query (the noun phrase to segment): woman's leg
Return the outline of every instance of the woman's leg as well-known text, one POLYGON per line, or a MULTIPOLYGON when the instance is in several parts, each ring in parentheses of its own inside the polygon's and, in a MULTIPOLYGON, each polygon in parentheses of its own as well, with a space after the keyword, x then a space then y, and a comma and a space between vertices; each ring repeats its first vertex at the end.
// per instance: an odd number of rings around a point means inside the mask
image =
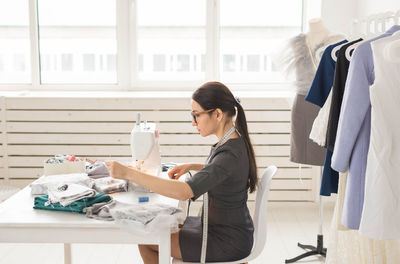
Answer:
MULTIPOLYGON (((158 245, 138 245, 141 256, 143 260, 144 264, 154 264, 158 263, 158 245)), ((175 258, 182 259, 179 242, 179 231, 171 234, 171 256, 175 258)))

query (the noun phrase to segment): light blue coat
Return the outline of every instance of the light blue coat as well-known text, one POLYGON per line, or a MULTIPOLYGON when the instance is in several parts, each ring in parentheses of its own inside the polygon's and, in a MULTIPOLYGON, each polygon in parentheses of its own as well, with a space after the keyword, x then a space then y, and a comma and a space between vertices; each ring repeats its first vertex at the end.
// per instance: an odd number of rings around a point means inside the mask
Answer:
POLYGON ((344 173, 349 169, 349 173, 347 183, 342 218, 342 224, 348 228, 355 229, 359 228, 362 213, 364 198, 365 176, 370 137, 371 121, 371 106, 369 88, 374 82, 375 78, 374 73, 374 65, 372 51, 370 43, 378 39, 392 35, 396 31, 400 30, 400 26, 396 25, 391 28, 384 34, 372 39, 365 41, 358 46, 354 52, 351 60, 342 103, 331 167, 335 170, 344 173))

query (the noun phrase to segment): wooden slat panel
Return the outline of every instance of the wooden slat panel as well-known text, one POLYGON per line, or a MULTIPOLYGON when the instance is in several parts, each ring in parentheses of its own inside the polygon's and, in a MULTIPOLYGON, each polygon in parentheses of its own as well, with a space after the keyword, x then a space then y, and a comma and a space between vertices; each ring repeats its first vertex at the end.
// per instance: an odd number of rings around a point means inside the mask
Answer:
MULTIPOLYGON (((130 144, 130 134, 8 134, 8 144, 101 144, 130 144)), ((160 136, 159 142, 160 144, 195 145, 200 144, 209 145, 217 142, 217 138, 214 136, 203 138, 196 134, 185 134, 181 135, 177 134, 169 134, 171 135, 160 136)), ((277 145, 288 145, 290 142, 290 135, 286 134, 252 134, 250 137, 253 144, 258 145, 264 145, 268 144, 277 145)))
MULTIPOLYGON (((124 123, 78 123, 70 122, 66 123, 36 122, 7 122, 7 129, 8 133, 23 132, 44 133, 42 132, 51 133, 130 133, 134 125, 134 122, 124 123)), ((249 133, 290 133, 290 122, 274 123, 268 122, 266 123, 248 123, 249 133)), ((157 129, 162 133, 198 133, 195 127, 191 126, 191 122, 182 122, 178 123, 169 122, 167 123, 157 123, 157 129)))
MULTIPOLYGON (((271 190, 269 194, 269 201, 313 201, 313 193, 310 191, 277 191, 271 190)), ((255 200, 255 194, 250 194, 249 196, 249 200, 255 200)))
POLYGON ((5 168, 0 168, 0 179, 4 179, 5 172, 5 168))
MULTIPOLYGON (((136 114, 138 111, 65 111, 29 111, 7 110, 7 121, 64 121, 68 122, 75 121, 97 122, 102 121, 127 121, 134 122, 136 119, 136 114)), ((153 122, 160 121, 190 121, 191 119, 189 111, 140 111, 142 115, 142 120, 145 120, 153 122)), ((290 121, 290 111, 246 111, 246 117, 248 121, 258 121, 262 122, 271 121, 290 121)))
MULTIPOLYGON (((7 98, 7 109, 79 109, 111 109, 151 109, 149 110, 158 109, 190 109, 190 94, 189 92, 187 98, 181 98, 173 97, 167 98, 168 94, 166 93, 160 98, 81 98, 77 97, 69 98, 7 98)), ((291 99, 278 97, 276 98, 240 98, 244 109, 291 109, 291 99)))
MULTIPOLYGON (((10 178, 36 178, 43 174, 43 169, 41 168, 10 168, 10 178)), ((290 178, 295 179, 299 179, 299 177, 298 170, 294 168, 279 168, 276 175, 273 179, 290 178)), ((312 168, 303 168, 301 171, 301 178, 304 180, 308 179, 312 179, 313 173, 312 168)), ((261 177, 263 169, 259 168, 261 169, 258 169, 258 176, 261 177)), ((1 168, 0 171, 1 173, 1 168)))
MULTIPOLYGON (((97 156, 101 155, 124 156, 131 155, 130 145, 113 146, 87 145, 11 145, 7 147, 9 155, 22 155, 26 156, 30 155, 34 156, 43 155, 51 156, 60 153, 70 153, 79 156, 85 156, 90 155, 97 156)), ((184 155, 189 156, 198 155, 202 156, 208 154, 210 150, 210 146, 204 145, 195 146, 177 145, 161 145, 160 147, 161 155, 171 156, 172 155, 184 155)), ((257 156, 283 156, 288 154, 289 150, 289 146, 254 146, 254 149, 257 156)))
MULTIPOLYGON (((306 167, 308 168, 303 168, 300 170, 297 168, 278 168, 278 170, 275 176, 274 175, 274 179, 288 179, 286 178, 294 179, 312 179, 314 173, 312 167, 306 167)), ((261 177, 263 172, 266 168, 260 168, 260 167, 257 169, 258 177, 261 177)))
POLYGON ((309 179, 300 181, 301 180, 290 179, 284 180, 278 179, 273 179, 271 183, 271 185, 270 189, 273 190, 311 190, 313 186, 313 182, 309 179))
POLYGON ((20 178, 30 179, 37 178, 43 175, 43 168, 9 168, 9 178, 12 179, 22 179, 20 178))
MULTIPOLYGON (((23 156, 22 156, 10 156, 8 160, 9 167, 42 167, 44 162, 48 157, 23 156)), ((266 166, 273 165, 280 167, 296 167, 297 164, 290 162, 288 157, 256 157, 256 161, 259 167, 260 166, 265 164, 266 166)), ((162 157, 162 162, 173 162, 184 163, 188 162, 197 163, 202 163, 206 160, 206 156, 202 157, 183 157, 172 156, 168 157, 162 157)), ((131 160, 131 157, 111 157, 107 156, 95 157, 90 157, 86 157, 90 159, 108 160, 112 159, 113 160, 131 160)))
MULTIPOLYGON (((290 162, 288 157, 256 157, 257 166, 261 167, 273 165, 280 167, 288 167, 297 168, 298 164, 290 162)), ((162 160, 164 162, 168 162, 189 163, 201 163, 205 161, 206 157, 205 156, 203 160, 200 159, 202 158, 194 157, 163 157, 162 160)))

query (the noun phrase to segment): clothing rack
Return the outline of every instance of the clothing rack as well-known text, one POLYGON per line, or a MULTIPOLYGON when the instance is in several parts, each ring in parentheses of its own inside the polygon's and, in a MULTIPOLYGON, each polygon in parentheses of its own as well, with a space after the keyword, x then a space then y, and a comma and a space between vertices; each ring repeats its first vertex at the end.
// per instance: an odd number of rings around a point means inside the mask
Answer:
POLYGON ((374 14, 358 19, 354 19, 351 25, 350 37, 359 36, 365 38, 369 38, 375 35, 386 33, 384 32, 392 26, 400 24, 400 9, 396 12, 388 11, 389 12, 379 13, 374 14))
MULTIPOLYGON (((286 258, 285 263, 293 263, 298 261, 309 256, 317 255, 321 255, 322 257, 326 257, 327 249, 323 247, 323 230, 322 232, 323 226, 323 204, 322 197, 323 196, 319 195, 319 225, 317 239, 317 246, 307 245, 303 245, 305 244, 298 243, 298 247, 299 247, 305 250, 310 250, 298 256, 291 259, 287 259, 286 258)), ((322 167, 320 167, 320 177, 322 177, 322 167)))
MULTIPOLYGON (((357 37, 361 37, 367 39, 377 35, 385 33, 385 31, 391 27, 391 26, 400 24, 400 9, 396 12, 387 12, 374 14, 360 19, 355 19, 352 21, 350 34, 349 39, 353 39, 357 37)), ((323 235, 322 231, 323 223, 323 207, 322 198, 320 194, 319 199, 319 228, 317 238, 317 246, 298 244, 299 247, 308 251, 298 256, 291 259, 286 259, 284 263, 293 263, 306 257, 314 255, 319 255, 326 258, 327 249, 323 247, 323 235)), ((348 58, 346 53, 346 58, 351 59, 349 54, 348 58)), ((318 53, 322 54, 323 50, 318 53)), ((321 176, 322 174, 322 166, 321 168, 321 176)))

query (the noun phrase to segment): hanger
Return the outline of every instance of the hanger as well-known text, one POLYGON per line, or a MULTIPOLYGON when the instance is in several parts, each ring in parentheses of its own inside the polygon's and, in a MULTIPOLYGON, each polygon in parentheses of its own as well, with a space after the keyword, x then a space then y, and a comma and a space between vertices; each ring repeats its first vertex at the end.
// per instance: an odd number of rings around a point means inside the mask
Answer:
MULTIPOLYGON (((359 25, 360 21, 356 19, 355 18, 352 22, 351 27, 349 39, 352 39, 355 34, 356 30, 357 30, 357 26, 359 25)), ((336 53, 338 52, 341 47, 347 44, 347 43, 347 42, 334 47, 331 52, 331 56, 332 58, 335 62, 337 61, 337 57, 336 53)))

